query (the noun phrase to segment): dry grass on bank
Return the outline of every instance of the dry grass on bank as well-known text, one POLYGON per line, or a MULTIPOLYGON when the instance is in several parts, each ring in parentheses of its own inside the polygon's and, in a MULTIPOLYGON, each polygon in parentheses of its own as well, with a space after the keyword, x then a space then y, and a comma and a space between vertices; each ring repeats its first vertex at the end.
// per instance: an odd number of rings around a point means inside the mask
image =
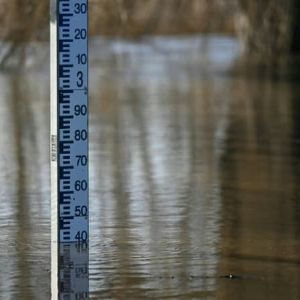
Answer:
POLYGON ((227 1, 223 0, 122 0, 90 0, 90 30, 92 34, 120 35, 139 36, 145 34, 177 34, 219 32, 233 32, 233 26, 232 11, 227 1))
MULTIPOLYGON (((233 33, 233 25, 232 10, 228 4, 228 0, 89 0, 89 21, 90 35, 103 35, 137 37, 147 34, 183 34, 217 32, 233 33)), ((49 8, 50 0, 0 0, 0 66, 5 64, 8 59, 13 56, 18 58, 21 63, 26 55, 25 50, 27 42, 39 40, 46 41, 49 39, 49 8), (5 48, 1 47, 1 41, 9 42, 5 48)))
MULTIPOLYGON (((289 50, 293 36, 293 24, 296 24, 293 15, 295 0, 266 0, 262 1, 256 0, 89 0, 89 21, 90 35, 100 35, 123 36, 134 38, 147 34, 158 34, 162 35, 177 34, 208 33, 224 33, 237 34, 248 52, 260 55, 263 59, 277 56, 289 50)), ((38 40, 47 41, 49 37, 49 6, 50 0, 0 0, 0 66, 15 53, 21 60, 24 55, 24 45, 29 41, 38 40), (1 45, 4 40, 10 45, 4 49, 1 45)))
MULTIPOLYGON (((233 26, 230 16, 230 9, 224 0, 89 0, 90 12, 90 34, 138 36, 145 34, 182 34, 200 32, 232 32, 233 26)), ((34 39, 48 39, 49 11, 49 0, 0 0, 0 39, 9 40, 15 42, 22 42, 34 39)))

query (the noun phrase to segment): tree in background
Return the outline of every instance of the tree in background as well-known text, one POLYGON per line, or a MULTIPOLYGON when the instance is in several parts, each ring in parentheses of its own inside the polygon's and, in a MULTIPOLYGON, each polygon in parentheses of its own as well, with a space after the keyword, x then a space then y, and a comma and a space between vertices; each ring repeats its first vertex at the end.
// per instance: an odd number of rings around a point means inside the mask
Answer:
POLYGON ((293 52, 299 51, 300 46, 299 37, 296 33, 299 32, 299 20, 300 16, 299 11, 299 0, 265 0, 261 1, 257 0, 236 0, 236 28, 238 35, 242 41, 246 52, 264 59, 267 58, 273 58, 293 52))
MULTIPOLYGON (((277 60, 278 58, 290 53, 296 53, 300 51, 300 0, 89 0, 90 10, 90 35, 119 35, 133 37, 137 37, 147 34, 182 34, 205 33, 237 34, 243 44, 246 55, 250 53, 253 58, 277 60)), ((49 39, 49 6, 50 0, 16 0, 0 1, 0 65, 5 63, 12 55, 19 57, 21 62, 25 54, 25 46, 28 41, 49 39)))
POLYGON ((48 19, 49 11, 49 1, 45 0, 12 0, 8 1, 0 1, 0 41, 5 42, 6 46, 5 47, 0 45, 0 66, 5 64, 8 58, 14 55, 14 56, 18 57, 20 64, 23 60, 25 55, 25 48, 27 41, 44 39, 48 36, 49 17, 48 19))
POLYGON ((300 19, 300 2, 297 0, 293 0, 293 17, 291 33, 291 51, 295 53, 295 52, 298 53, 300 52, 300 19))

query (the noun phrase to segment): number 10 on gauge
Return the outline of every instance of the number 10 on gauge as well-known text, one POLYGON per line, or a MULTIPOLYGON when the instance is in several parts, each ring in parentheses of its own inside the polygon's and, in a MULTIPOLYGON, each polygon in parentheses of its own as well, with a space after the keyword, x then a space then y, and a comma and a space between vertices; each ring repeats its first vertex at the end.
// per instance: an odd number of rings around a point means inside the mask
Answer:
POLYGON ((52 235, 52 240, 60 242, 87 242, 89 234, 88 209, 88 192, 89 188, 88 171, 88 4, 87 0, 53 0, 51 27, 51 181, 52 191, 51 195, 52 235))

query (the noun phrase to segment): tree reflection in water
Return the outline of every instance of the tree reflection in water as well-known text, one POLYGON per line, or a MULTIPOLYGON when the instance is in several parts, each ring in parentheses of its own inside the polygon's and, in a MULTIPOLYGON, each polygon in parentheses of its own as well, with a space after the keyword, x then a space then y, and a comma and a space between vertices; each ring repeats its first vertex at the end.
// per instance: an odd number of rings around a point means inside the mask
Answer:
MULTIPOLYGON (((216 37, 194 38, 146 38, 140 41, 94 39, 91 45, 90 176, 91 185, 90 202, 91 209, 90 276, 90 297, 109 299, 161 299, 166 296, 175 299, 240 299, 241 295, 246 299, 272 298, 281 300, 284 293, 291 300, 299 297, 299 272, 298 169, 298 122, 297 89, 292 82, 242 76, 231 76, 228 70, 237 56, 237 43, 233 39, 216 37), (254 280, 228 281, 226 274, 246 275, 254 280)), ((25 73, 1 73, 0 82, 0 158, 0 198, 0 264, 5 272, 0 272, 0 298, 45 299, 50 298, 49 127, 49 76, 42 70, 30 70, 25 73)))

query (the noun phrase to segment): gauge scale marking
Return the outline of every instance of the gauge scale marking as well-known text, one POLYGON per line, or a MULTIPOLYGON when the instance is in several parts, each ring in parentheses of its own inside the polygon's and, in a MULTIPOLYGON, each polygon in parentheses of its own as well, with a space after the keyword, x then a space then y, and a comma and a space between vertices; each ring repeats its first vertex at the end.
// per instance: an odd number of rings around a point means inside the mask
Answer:
POLYGON ((88 242, 88 191, 89 187, 88 176, 88 4, 87 0, 57 0, 57 71, 57 169, 58 229, 58 242, 88 242))

